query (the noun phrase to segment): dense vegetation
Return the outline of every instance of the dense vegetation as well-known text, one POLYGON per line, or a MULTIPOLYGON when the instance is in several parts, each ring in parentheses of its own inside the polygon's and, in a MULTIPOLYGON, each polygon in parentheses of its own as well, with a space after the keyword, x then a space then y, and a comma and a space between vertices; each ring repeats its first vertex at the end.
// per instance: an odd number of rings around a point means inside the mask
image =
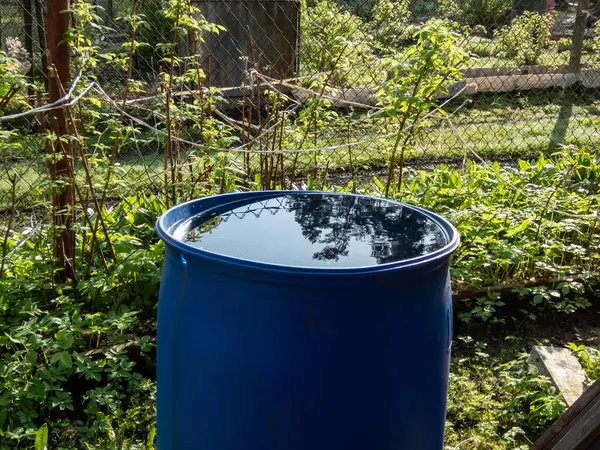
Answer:
MULTIPOLYGON (((436 211, 451 219, 460 230, 464 243, 453 262, 453 288, 458 294, 501 283, 515 285, 511 301, 519 305, 505 305, 500 293, 477 294, 458 316, 458 333, 450 387, 448 435, 449 447, 473 436, 469 448, 513 448, 534 439, 565 407, 547 380, 528 371, 522 353, 535 340, 522 330, 535 329, 543 317, 562 317, 590 307, 597 278, 600 238, 594 212, 599 200, 600 159, 587 153, 573 150, 549 159, 541 157, 535 162, 521 161, 516 169, 470 163, 462 170, 443 167, 430 171, 409 172, 402 190, 390 195, 436 211), (489 326, 508 332, 491 360, 484 340, 469 338, 470 333, 485 335, 489 326), (529 280, 545 280, 541 286, 529 284, 529 280), (508 329, 519 333, 510 339, 508 329)), ((87 223, 79 223, 78 285, 52 283, 52 229, 42 226, 11 232, 7 244, 7 256, 0 288, 3 319, 1 325, 2 429, 3 447, 30 446, 41 424, 49 424, 51 448, 143 448, 154 436, 154 360, 155 312, 163 247, 154 234, 153 223, 166 206, 158 197, 130 197, 103 212, 117 257, 107 269, 98 257, 89 268, 82 240, 87 223)), ((586 365, 591 378, 597 378, 600 362, 597 351, 585 347, 586 340, 577 342, 579 352, 591 355, 586 365)), ((384 188, 377 180, 375 189, 351 185, 340 189, 379 195, 384 188)))
MULTIPOLYGON (((69 123, 68 140, 75 151, 74 173, 59 177, 48 175, 47 165, 65 157, 54 133, 28 116, 0 123, 0 153, 7 164, 0 182, 2 213, 0 291, 0 448, 151 449, 155 440, 155 355, 156 306, 164 246, 154 234, 154 222, 169 206, 188 199, 235 190, 298 188, 331 190, 389 197, 436 211, 456 224, 463 241, 452 262, 452 283, 456 298, 456 335, 450 382, 446 442, 448 449, 526 449, 566 407, 548 380, 527 368, 526 354, 536 341, 571 347, 592 380, 600 375, 600 353, 594 349, 590 325, 598 313, 600 158, 597 151, 599 106, 596 99, 584 90, 571 95, 539 92, 517 96, 489 95, 466 100, 451 91, 462 76, 459 68, 477 64, 493 41, 503 59, 516 65, 535 64, 570 48, 570 42, 551 43, 545 36, 551 18, 529 13, 511 20, 505 0, 441 2, 435 12, 424 2, 379 0, 359 4, 324 0, 302 3, 301 78, 294 87, 310 94, 301 103, 273 90, 251 94, 239 117, 226 115, 224 93, 215 88, 202 89, 180 101, 180 89, 204 86, 207 80, 197 54, 178 57, 177 46, 181 35, 196 44, 209 34, 228 32, 203 20, 187 0, 168 0, 162 10, 153 2, 131 0, 116 20, 129 39, 117 45, 100 39, 107 30, 92 2, 75 2, 70 37, 76 81, 72 93, 83 97, 65 110, 69 123), (58 214, 50 199, 67 185, 75 187, 75 279, 59 281, 54 242, 63 229, 50 224, 58 214), (371 87, 374 103, 336 103, 336 88, 371 87), (520 129, 518 139, 500 132, 518 111, 537 123, 530 130, 520 129), (430 150, 452 163, 418 171, 408 164, 430 150), (555 125, 555 133, 540 144, 530 140, 555 125), (566 108, 577 116, 571 121, 552 123, 566 108), (134 67, 156 73, 151 77, 132 77, 134 67), (486 139, 496 140, 493 152, 482 148, 486 139), (485 161, 499 155, 512 157, 504 163, 485 161), (432 137, 431 128, 438 123, 444 128, 432 137), (568 127, 581 124, 579 135, 568 127)), ((28 111, 27 91, 43 92, 24 75, 18 51, 0 54, 0 116, 28 111)), ((591 62, 600 45, 596 39, 587 51, 591 62)))

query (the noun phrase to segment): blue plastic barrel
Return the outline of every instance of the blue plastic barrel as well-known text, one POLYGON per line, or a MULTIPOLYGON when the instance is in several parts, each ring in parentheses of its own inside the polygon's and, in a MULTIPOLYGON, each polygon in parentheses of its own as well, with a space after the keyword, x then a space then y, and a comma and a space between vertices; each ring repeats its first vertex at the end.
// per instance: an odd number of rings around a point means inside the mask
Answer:
POLYGON ((459 243, 458 233, 447 221, 425 210, 384 199, 332 193, 273 191, 228 194, 196 200, 171 208, 158 220, 157 231, 166 244, 158 313, 157 397, 158 448, 184 450, 442 450, 450 356, 452 314, 448 259, 459 243))

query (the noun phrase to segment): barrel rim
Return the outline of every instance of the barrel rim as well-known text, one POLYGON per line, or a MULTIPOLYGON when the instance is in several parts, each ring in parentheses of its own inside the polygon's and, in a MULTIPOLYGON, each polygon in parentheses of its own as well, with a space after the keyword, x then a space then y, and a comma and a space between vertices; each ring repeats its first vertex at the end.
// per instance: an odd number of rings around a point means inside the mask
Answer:
POLYGON ((434 213, 411 204, 400 202, 386 198, 381 198, 364 195, 339 192, 332 192, 301 190, 278 190, 276 191, 260 191, 238 192, 218 195, 224 200, 219 207, 229 204, 235 205, 246 199, 261 199, 274 198, 286 195, 331 195, 350 196, 370 199, 383 200, 419 212, 437 224, 448 235, 448 243, 442 248, 430 253, 413 258, 377 265, 349 267, 325 267, 293 266, 243 259, 198 248, 190 245, 173 236, 171 231, 185 219, 177 220, 169 224, 170 217, 176 216, 183 210, 208 199, 213 199, 218 196, 203 197, 184 202, 169 209, 158 218, 156 225, 157 234, 167 245, 182 251, 184 255, 191 255, 240 268, 294 274, 340 275, 379 273, 422 266, 447 259, 455 252, 460 243, 460 236, 457 230, 449 221, 434 213))

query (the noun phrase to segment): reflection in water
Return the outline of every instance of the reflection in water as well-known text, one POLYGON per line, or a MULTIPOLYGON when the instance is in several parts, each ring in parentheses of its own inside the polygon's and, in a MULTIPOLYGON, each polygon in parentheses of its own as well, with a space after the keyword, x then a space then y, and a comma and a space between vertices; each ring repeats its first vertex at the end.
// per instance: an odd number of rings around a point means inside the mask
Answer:
POLYGON ((447 244, 446 235, 438 225, 419 212, 384 200, 331 194, 287 194, 282 196, 248 204, 222 213, 200 216, 190 222, 198 224, 184 236, 183 240, 189 244, 205 250, 229 256, 261 262, 293 266, 328 267, 356 267, 383 264, 412 258, 441 249, 447 244))

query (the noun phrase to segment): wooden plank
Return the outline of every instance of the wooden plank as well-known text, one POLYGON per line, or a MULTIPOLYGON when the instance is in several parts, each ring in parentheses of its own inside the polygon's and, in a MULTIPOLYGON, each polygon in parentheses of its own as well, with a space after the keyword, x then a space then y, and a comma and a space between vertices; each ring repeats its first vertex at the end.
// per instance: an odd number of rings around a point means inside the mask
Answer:
MULTIPOLYGON (((462 95, 472 95, 482 93, 494 93, 531 90, 536 89, 546 89, 559 87, 564 88, 571 87, 579 83, 588 88, 600 88, 600 70, 583 70, 579 75, 572 73, 540 73, 517 75, 503 75, 483 77, 466 78, 447 87, 450 94, 435 96, 440 99, 446 98, 463 89, 462 95)), ((329 89, 327 93, 328 98, 332 100, 332 106, 339 107, 355 104, 367 106, 373 106, 377 105, 376 89, 359 88, 329 89)), ((292 92, 298 101, 303 102, 312 95, 311 91, 292 87, 292 92)))
POLYGON ((568 406, 573 405, 582 394, 589 380, 584 371, 581 365, 571 350, 565 348, 544 346, 533 346, 530 356, 530 362, 536 366, 540 373, 548 377, 563 397, 568 406))
MULTIPOLYGON (((481 93, 490 93, 544 89, 559 87, 565 88, 573 86, 578 83, 587 88, 600 88, 600 70, 594 69, 585 69, 578 75, 571 73, 555 73, 515 75, 504 75, 484 77, 466 78, 448 86, 448 95, 436 95, 435 98, 440 100, 454 96, 458 91, 463 95, 473 95, 481 93)), ((234 81, 225 82, 223 73, 218 72, 224 68, 213 60, 212 66, 213 70, 212 75, 220 73, 222 84, 228 86, 221 86, 215 89, 222 97, 230 102, 229 107, 237 107, 240 98, 256 96, 268 89, 278 91, 286 96, 290 95, 300 103, 304 103, 310 98, 316 95, 315 92, 287 81, 273 78, 271 82, 262 81, 270 77, 261 78, 258 74, 257 79, 251 86, 247 82, 242 86, 241 74, 237 82, 241 83, 236 86, 234 81)), ((376 96, 377 90, 366 88, 349 88, 341 89, 329 88, 324 93, 324 97, 330 100, 334 108, 341 108, 350 107, 367 109, 375 107, 378 102, 376 96)), ((183 91, 172 94, 181 97, 194 94, 198 91, 183 91)), ((127 103, 137 103, 154 97, 139 98, 131 100, 127 103)), ((246 69, 237 67, 240 73, 244 73, 246 69)), ((227 70, 228 76, 233 72, 227 70)))
POLYGON ((566 65, 551 66, 539 65, 524 65, 526 66, 510 67, 499 67, 467 68, 460 70, 464 78, 476 78, 497 76, 520 75, 562 74, 570 72, 570 66, 566 65))
POLYGON ((569 427, 551 443, 549 448, 553 450, 587 450, 591 443, 597 440, 600 435, 600 398, 596 398, 580 415, 576 421, 572 423, 569 427))
POLYGON ((529 450, 552 450, 551 443, 558 439, 565 429, 576 423, 578 418, 596 399, 600 398, 600 380, 594 383, 591 387, 587 389, 577 401, 560 417, 551 425, 548 429, 532 446, 529 450))

